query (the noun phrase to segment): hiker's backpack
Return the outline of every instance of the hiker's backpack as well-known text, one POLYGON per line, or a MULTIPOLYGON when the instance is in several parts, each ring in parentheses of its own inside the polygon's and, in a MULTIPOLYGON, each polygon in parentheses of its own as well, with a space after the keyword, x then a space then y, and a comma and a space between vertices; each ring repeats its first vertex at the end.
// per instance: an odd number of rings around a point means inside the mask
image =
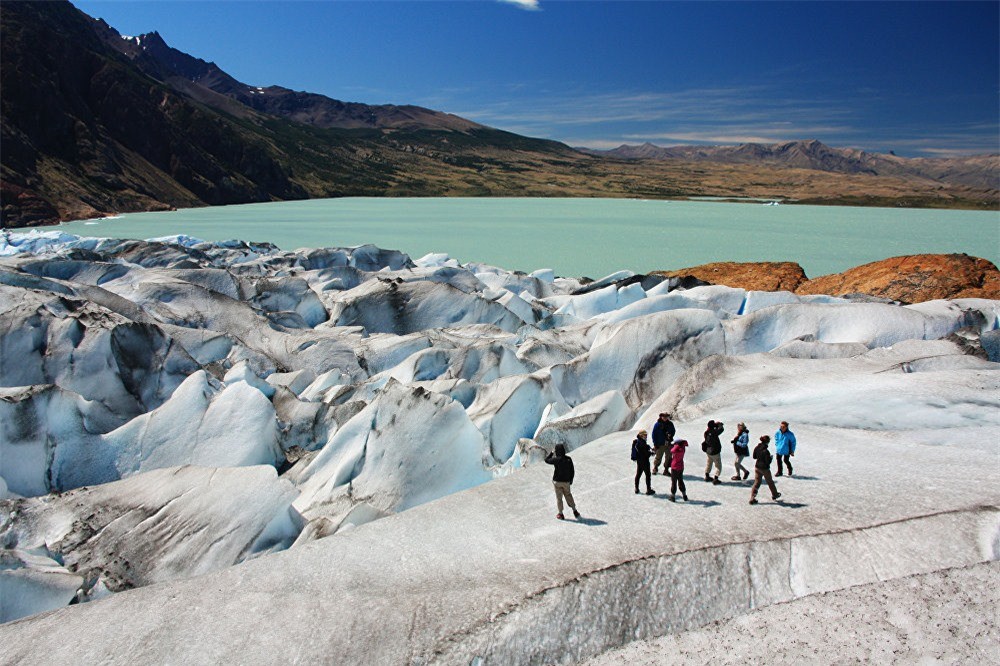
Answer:
POLYGON ((631 460, 635 462, 638 458, 638 453, 636 443, 637 442, 633 441, 631 449, 631 460))

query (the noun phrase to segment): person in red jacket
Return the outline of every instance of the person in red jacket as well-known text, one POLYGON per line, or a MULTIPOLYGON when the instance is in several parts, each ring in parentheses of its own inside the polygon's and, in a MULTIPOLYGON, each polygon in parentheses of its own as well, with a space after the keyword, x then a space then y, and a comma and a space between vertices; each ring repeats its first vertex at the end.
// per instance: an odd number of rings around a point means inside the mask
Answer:
POLYGON ((670 450, 670 459, 671 491, 670 500, 675 501, 676 492, 679 486, 684 501, 688 501, 685 484, 683 479, 684 461, 684 454, 688 444, 686 440, 677 438, 674 442, 670 450))

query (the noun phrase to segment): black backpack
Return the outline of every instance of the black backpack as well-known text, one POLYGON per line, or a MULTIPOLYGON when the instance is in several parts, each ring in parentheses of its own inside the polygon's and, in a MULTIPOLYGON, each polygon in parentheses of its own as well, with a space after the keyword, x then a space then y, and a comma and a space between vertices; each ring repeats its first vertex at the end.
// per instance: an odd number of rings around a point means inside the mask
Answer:
POLYGON ((638 460, 638 456, 637 445, 636 441, 633 441, 631 449, 631 460, 634 461, 638 460))

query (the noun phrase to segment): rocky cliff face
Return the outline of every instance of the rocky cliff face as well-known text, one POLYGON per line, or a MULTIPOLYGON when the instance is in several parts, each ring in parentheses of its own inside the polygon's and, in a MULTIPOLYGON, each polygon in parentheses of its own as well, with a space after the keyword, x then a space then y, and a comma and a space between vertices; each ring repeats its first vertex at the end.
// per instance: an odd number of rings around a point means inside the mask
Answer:
POLYGON ((1000 298, 1000 271, 988 260, 963 254, 922 254, 890 258, 856 267, 844 272, 808 279, 802 268, 795 262, 719 262, 655 273, 669 277, 693 277, 708 283, 759 291, 788 291, 800 294, 828 294, 832 295, 861 294, 908 303, 951 298, 1000 298))

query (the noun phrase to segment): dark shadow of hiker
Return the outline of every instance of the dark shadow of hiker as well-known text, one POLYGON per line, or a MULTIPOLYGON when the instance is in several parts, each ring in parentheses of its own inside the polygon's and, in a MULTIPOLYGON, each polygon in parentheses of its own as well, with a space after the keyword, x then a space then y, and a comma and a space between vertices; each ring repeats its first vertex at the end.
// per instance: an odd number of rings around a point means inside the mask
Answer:
POLYGON ((690 500, 686 501, 682 499, 679 499, 675 502, 678 504, 687 504, 705 507, 720 506, 721 502, 714 500, 690 500))
POLYGON ((766 506, 772 506, 785 508, 796 509, 807 507, 809 505, 804 503, 787 502, 780 499, 778 500, 773 500, 760 504, 766 506))
POLYGON ((784 475, 780 478, 784 479, 795 480, 805 480, 810 481, 821 480, 820 477, 811 476, 793 475, 784 475))
POLYGON ((594 518, 581 517, 581 518, 570 521, 565 521, 568 523, 578 523, 583 525, 594 526, 600 526, 609 524, 605 521, 594 518))

